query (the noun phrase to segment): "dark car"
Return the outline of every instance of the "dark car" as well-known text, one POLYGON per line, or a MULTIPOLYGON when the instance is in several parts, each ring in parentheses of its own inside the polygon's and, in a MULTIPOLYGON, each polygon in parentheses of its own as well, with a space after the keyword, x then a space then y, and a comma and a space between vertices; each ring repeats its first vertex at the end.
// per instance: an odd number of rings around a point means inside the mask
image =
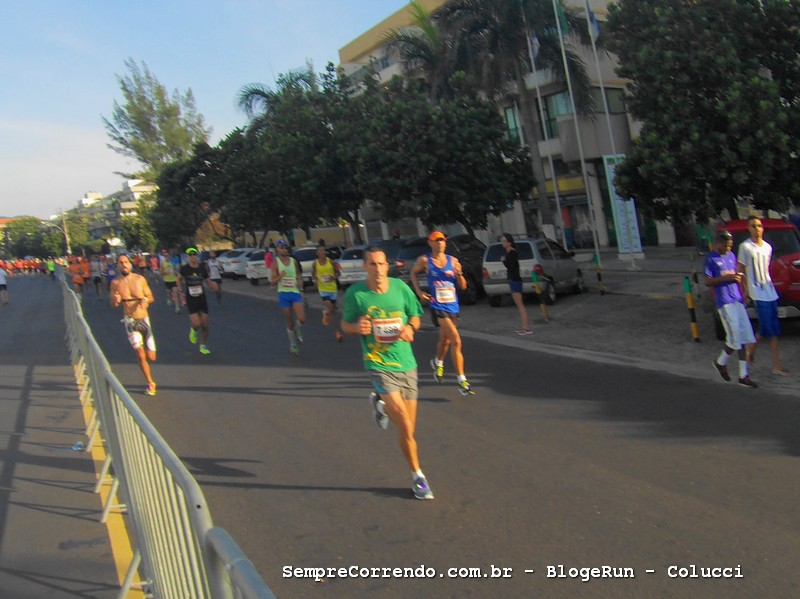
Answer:
MULTIPOLYGON (((461 261, 464 276, 467 282, 467 286, 465 290, 458 289, 459 301, 465 305, 474 304, 483 293, 482 274, 482 261, 486 246, 479 240, 467 234, 453 236, 448 238, 445 252, 461 261)), ((427 238, 421 237, 411 239, 401 243, 394 260, 390 262, 389 275, 398 278, 410 284, 410 271, 420 256, 430 252, 427 238)), ((426 288, 427 282, 425 276, 420 276, 419 281, 422 288, 426 288)))

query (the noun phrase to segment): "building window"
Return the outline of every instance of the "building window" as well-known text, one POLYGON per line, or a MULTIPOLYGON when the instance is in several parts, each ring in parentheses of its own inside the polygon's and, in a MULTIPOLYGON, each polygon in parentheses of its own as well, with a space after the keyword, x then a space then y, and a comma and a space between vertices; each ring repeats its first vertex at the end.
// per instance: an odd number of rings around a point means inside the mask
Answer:
MULTIPOLYGON (((607 102, 608 104, 609 113, 614 114, 623 114, 626 112, 624 98, 624 92, 622 89, 610 88, 605 88, 607 102)), ((601 94, 601 89, 598 87, 592 89, 592 95, 594 96, 596 109, 600 111, 604 110, 604 107, 601 94)))
POLYGON ((521 138, 519 121, 517 113, 514 107, 507 107, 505 110, 505 117, 508 139, 517 144, 521 143, 521 138))
POLYGON ((544 123, 539 124, 540 129, 539 133, 542 140, 549 140, 558 137, 558 126, 556 118, 557 114, 554 110, 548 96, 544 101, 544 106, 542 112, 540 109, 540 105, 537 99, 536 104, 537 115, 541 119, 542 113, 544 113, 544 123))

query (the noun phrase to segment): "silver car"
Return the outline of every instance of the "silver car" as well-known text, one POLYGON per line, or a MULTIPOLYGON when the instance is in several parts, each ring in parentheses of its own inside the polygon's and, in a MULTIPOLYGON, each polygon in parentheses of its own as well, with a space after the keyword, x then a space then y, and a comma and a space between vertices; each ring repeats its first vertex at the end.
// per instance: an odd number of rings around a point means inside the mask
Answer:
POLYGON ((363 256, 363 252, 367 245, 358 245, 346 248, 339 259, 338 262, 340 268, 339 275, 339 281, 343 289, 356 282, 366 280, 367 273, 364 267, 363 256))
MULTIPOLYGON (((543 237, 537 238, 514 239, 520 263, 520 273, 523 284, 523 294, 535 294, 532 274, 536 273, 540 281, 540 288, 547 304, 555 303, 557 294, 568 292, 582 293, 585 289, 582 272, 578 264, 574 259, 574 252, 566 250, 559 243, 543 237)), ((502 260, 506 253, 500 242, 489 245, 486 249, 483 261, 483 286, 491 306, 500 306, 505 296, 510 295, 505 265, 502 260)))
POLYGON ((236 248, 225 253, 219 260, 220 271, 223 276, 233 277, 235 279, 246 276, 246 266, 249 255, 259 250, 256 248, 236 248))

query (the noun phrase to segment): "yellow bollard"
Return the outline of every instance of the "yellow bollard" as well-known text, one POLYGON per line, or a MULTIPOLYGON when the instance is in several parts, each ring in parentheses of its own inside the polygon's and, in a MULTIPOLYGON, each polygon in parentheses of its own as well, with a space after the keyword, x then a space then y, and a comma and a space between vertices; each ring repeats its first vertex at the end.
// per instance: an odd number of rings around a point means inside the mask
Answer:
POLYGON ((696 343, 700 341, 699 331, 697 323, 694 300, 694 298, 689 277, 684 277, 684 286, 687 304, 690 316, 690 324, 693 338, 696 343))
POLYGON ((593 259, 595 266, 596 274, 598 282, 600 294, 603 295, 605 294, 605 289, 604 284, 602 280, 601 270, 599 257, 596 253, 593 259))
POLYGON ((544 316, 545 322, 548 322, 548 312, 547 307, 544 300, 544 297, 541 291, 540 282, 538 274, 535 270, 532 274, 532 278, 534 286, 535 291, 539 299, 540 308, 544 316))

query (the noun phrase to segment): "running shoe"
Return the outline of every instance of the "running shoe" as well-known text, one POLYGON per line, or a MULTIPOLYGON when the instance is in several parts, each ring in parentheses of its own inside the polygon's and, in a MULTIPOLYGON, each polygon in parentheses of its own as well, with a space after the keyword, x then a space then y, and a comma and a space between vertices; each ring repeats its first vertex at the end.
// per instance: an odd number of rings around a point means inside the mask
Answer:
POLYGON ((201 344, 199 347, 199 350, 201 354, 208 355, 211 353, 210 349, 208 349, 206 345, 201 344))
POLYGON ((525 336, 533 334, 532 330, 522 328, 524 329, 514 331, 519 336, 525 336))
POLYGON ((344 336, 342 332, 341 331, 337 331, 336 334, 336 339, 338 342, 342 342, 344 338, 344 336))
POLYGON ((412 490, 415 498, 421 500, 427 500, 434 499, 434 496, 424 476, 419 477, 415 476, 412 485, 412 490))
POLYGON ((728 372, 727 366, 720 365, 715 359, 713 364, 716 369, 723 380, 728 381, 732 380, 728 372))
POLYGON ((196 344, 198 339, 197 335, 197 331, 192 327, 190 327, 189 335, 189 339, 192 344, 196 344))
POLYGON ((463 396, 474 395, 475 393, 471 388, 470 383, 466 380, 459 382, 459 391, 463 396))
POLYGON ((175 310, 175 314, 180 314, 181 311, 179 306, 176 303, 175 310))
POLYGON ((157 391, 156 390, 156 385, 157 384, 153 383, 152 384, 148 384, 145 388, 144 393, 149 396, 155 396, 157 391))
POLYGON ((433 371, 433 377, 434 381, 440 383, 443 381, 444 373, 444 368, 443 364, 438 366, 435 359, 431 359, 430 364, 433 371))
POLYGON ((299 355, 300 353, 299 347, 296 345, 291 345, 289 349, 290 353, 291 353, 295 355, 299 355))
POLYGON ((752 380, 749 376, 743 378, 739 378, 738 383, 740 385, 749 388, 753 389, 758 388, 758 385, 754 382, 752 380))
POLYGON ((166 302, 167 306, 170 306, 172 304, 171 299, 167 298, 166 302))
POLYGON ((302 332, 299 328, 295 328, 295 335, 298 342, 298 343, 303 344, 304 342, 304 338, 302 332))
POLYGON ((372 406, 374 410, 374 416, 377 426, 382 429, 387 429, 389 424, 389 419, 384 410, 385 406, 384 402, 376 392, 372 392, 369 397, 372 406))

